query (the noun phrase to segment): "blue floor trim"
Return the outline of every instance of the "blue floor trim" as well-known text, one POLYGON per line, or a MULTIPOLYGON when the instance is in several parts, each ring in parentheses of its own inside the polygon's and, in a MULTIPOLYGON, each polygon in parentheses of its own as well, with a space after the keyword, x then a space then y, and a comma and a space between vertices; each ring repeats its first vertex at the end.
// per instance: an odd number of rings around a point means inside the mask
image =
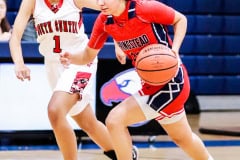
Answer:
MULTIPOLYGON (((55 145, 35 145, 27 146, 21 145, 23 146, 11 145, 1 145, 0 147, 0 151, 13 150, 58 150, 58 147, 55 145)), ((151 142, 153 143, 145 142, 134 142, 133 144, 137 146, 139 148, 152 148, 150 147, 159 148, 164 148, 177 147, 174 142, 168 141, 158 141, 156 142, 151 142)), ((234 146, 239 146, 240 148, 240 140, 205 140, 204 143, 207 147, 217 147, 234 146)), ((80 143, 79 145, 79 149, 100 149, 97 145, 91 142, 80 143)))
MULTIPOLYGON (((203 141, 206 146, 209 147, 216 147, 233 146, 240 146, 240 140, 207 140, 203 141)), ((135 142, 134 145, 138 146, 140 148, 146 148, 151 147, 162 148, 177 147, 176 144, 170 141, 159 141, 157 142, 148 143, 146 142, 135 142)))
POLYGON ((34 145, 29 146, 25 146, 23 145, 19 146, 15 145, 2 145, 4 146, 0 146, 0 151, 6 151, 21 150, 59 150, 58 147, 59 146, 53 145, 36 145, 32 146, 34 145))
POLYGON ((208 140, 206 141, 205 139, 204 143, 206 146, 211 147, 216 147, 231 146, 240 146, 240 140, 208 140))

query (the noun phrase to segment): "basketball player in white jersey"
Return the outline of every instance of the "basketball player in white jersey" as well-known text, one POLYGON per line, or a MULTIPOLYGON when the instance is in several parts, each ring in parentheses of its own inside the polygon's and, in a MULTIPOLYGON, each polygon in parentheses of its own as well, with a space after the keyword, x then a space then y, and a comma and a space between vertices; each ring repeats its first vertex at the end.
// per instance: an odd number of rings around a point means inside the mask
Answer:
POLYGON ((33 15, 39 43, 39 52, 43 55, 48 79, 53 90, 53 93, 48 106, 48 115, 60 150, 65 160, 77 160, 77 143, 75 134, 66 117, 68 114, 75 120, 82 130, 84 130, 93 141, 100 146, 100 147, 109 158, 116 159, 115 153, 111 144, 109 134, 104 124, 97 120, 90 104, 93 95, 91 87, 94 79, 97 67, 97 58, 90 64, 80 66, 78 65, 71 65, 65 69, 59 61, 59 54, 62 52, 67 50, 73 52, 81 48, 85 48, 88 42, 88 38, 84 31, 84 27, 82 21, 81 11, 82 7, 86 7, 94 9, 98 9, 95 0, 22 0, 22 2, 18 14, 14 23, 12 35, 10 42, 10 49, 12 58, 15 65, 15 71, 16 77, 22 81, 26 79, 30 80, 30 70, 24 63, 21 45, 21 39, 30 16, 33 15))

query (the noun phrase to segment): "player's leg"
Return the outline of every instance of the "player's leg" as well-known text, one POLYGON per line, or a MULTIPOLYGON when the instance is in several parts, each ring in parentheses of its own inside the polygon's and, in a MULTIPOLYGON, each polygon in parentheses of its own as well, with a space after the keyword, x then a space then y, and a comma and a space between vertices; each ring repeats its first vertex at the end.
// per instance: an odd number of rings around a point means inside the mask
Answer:
POLYGON ((173 141, 189 155, 192 159, 197 160, 210 160, 212 159, 208 159, 211 157, 209 153, 203 143, 201 139, 194 133, 193 133, 187 120, 186 114, 184 112, 184 116, 181 119, 174 123, 168 124, 162 124, 162 126, 173 141))
POLYGON ((71 108, 76 102, 79 98, 79 94, 70 94, 66 92, 60 91, 55 91, 52 96, 49 103, 48 108, 48 114, 51 125, 53 129, 56 140, 59 148, 62 154, 63 154, 64 160, 77 160, 77 142, 76 137, 71 125, 69 123, 66 116, 71 108))
MULTIPOLYGON (((186 114, 184 111, 184 104, 186 101, 188 97, 190 90, 190 85, 187 73, 183 65, 182 68, 179 72, 178 76, 175 78, 175 82, 181 82, 179 83, 175 83, 176 86, 180 86, 182 81, 184 83, 182 87, 182 88, 177 97, 175 97, 173 101, 160 111, 161 116, 157 118, 159 123, 163 125, 162 126, 175 143, 185 151, 192 159, 197 160, 207 160, 210 156, 206 148, 201 140, 197 135, 193 133, 187 120, 186 114), (184 75, 182 76, 179 75, 184 75)), ((169 93, 174 94, 170 92, 169 90, 169 93)))
MULTIPOLYGON (((79 94, 69 94, 64 88, 62 91, 61 87, 64 86, 65 88, 65 80, 63 79, 59 86, 60 86, 59 90, 58 91, 54 91, 48 105, 48 115, 58 146, 65 160, 76 160, 77 158, 77 143, 75 134, 73 130, 66 117, 70 109, 76 102, 79 98, 79 94)), ((58 60, 56 61, 45 59, 44 60, 45 66, 48 80, 51 88, 55 89, 56 85, 59 80, 59 78, 63 72, 64 70, 63 66, 60 64, 58 60)))
POLYGON ((97 119, 90 104, 87 104, 87 105, 84 110, 80 113, 76 115, 72 116, 72 117, 83 131, 86 132, 89 137, 105 151, 111 150, 113 149, 112 146, 110 139, 110 137, 107 129, 103 123, 97 120, 97 119))
POLYGON ((111 110, 106 119, 106 125, 108 129, 111 136, 113 146, 115 151, 117 155, 118 160, 131 160, 133 159, 132 148, 132 140, 127 127, 128 126, 135 123, 145 120, 145 117, 142 111, 133 97, 129 97, 111 110))
POLYGON ((110 136, 108 131, 105 125, 97 119, 90 104, 87 104, 87 105, 82 112, 76 115, 72 116, 72 117, 83 131, 102 149, 107 156, 113 160, 116 160, 116 156, 114 150, 113 152, 113 147, 112 145, 110 136))

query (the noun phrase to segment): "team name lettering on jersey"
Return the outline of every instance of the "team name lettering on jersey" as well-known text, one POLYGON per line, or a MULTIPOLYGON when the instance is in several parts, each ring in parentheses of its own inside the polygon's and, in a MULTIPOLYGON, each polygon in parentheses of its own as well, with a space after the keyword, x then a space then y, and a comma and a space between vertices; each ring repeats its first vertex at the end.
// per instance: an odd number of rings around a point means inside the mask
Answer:
POLYGON ((57 20, 55 22, 54 20, 53 26, 51 22, 51 21, 46 22, 38 24, 36 27, 37 34, 39 35, 39 36, 44 34, 51 33, 53 32, 53 28, 56 32, 65 32, 74 33, 78 34, 78 28, 79 26, 77 22, 73 21, 57 20))
POLYGON ((149 37, 148 39, 147 35, 144 34, 140 36, 135 38, 123 41, 118 42, 119 46, 122 50, 129 50, 141 47, 147 44, 148 42, 149 44, 149 37))

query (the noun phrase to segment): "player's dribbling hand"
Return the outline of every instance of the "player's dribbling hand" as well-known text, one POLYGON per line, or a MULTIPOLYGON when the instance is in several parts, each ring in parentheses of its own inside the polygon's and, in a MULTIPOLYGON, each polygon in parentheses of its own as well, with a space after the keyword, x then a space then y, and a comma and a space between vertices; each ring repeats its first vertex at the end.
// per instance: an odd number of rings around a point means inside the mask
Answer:
POLYGON ((61 64, 65 67, 63 68, 69 68, 67 67, 71 64, 70 57, 71 57, 70 54, 71 53, 65 52, 61 53, 60 54, 60 60, 61 64))
POLYGON ((31 77, 30 76, 30 69, 28 67, 23 64, 24 65, 15 65, 15 74, 18 79, 22 81, 24 81, 26 79, 30 81, 31 77))

